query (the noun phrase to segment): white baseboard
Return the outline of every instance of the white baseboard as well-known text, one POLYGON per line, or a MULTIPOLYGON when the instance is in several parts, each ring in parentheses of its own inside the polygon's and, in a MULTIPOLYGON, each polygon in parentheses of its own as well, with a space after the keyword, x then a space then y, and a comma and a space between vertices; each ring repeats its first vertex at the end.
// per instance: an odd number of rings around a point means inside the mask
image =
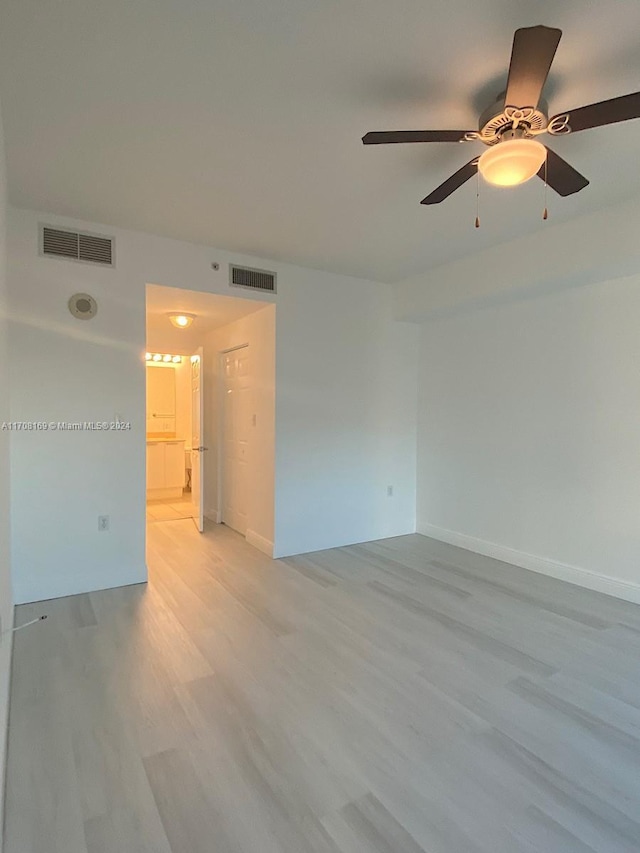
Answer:
POLYGON ((455 531, 419 522, 416 529, 419 534, 489 557, 592 590, 607 594, 640 605, 640 585, 571 565, 534 555, 455 531))
POLYGON ((377 531, 355 537, 350 537, 343 539, 333 539, 329 541, 323 536, 321 541, 307 541, 280 545, 274 554, 274 559, 283 558, 337 548, 347 547, 351 545, 364 544, 417 533, 414 521, 382 535, 377 531))
POLYGON ((246 541, 251 545, 270 557, 273 557, 273 542, 251 530, 246 530, 246 541))

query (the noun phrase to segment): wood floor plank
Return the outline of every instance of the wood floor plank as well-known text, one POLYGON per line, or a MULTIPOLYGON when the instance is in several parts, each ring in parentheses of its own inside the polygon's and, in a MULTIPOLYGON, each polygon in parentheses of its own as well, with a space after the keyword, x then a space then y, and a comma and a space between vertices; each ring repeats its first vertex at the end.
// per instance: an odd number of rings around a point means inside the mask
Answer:
POLYGON ((611 804, 586 788, 579 779, 573 780, 568 777, 561 767, 555 767, 498 730, 493 729, 482 735, 477 744, 482 751, 482 759, 489 774, 493 766, 498 776, 512 779, 523 792, 531 804, 551 815, 558 821, 572 828, 573 832, 590 840, 599 839, 596 849, 602 848, 613 853, 633 853, 640 847, 640 822, 629 817, 619 810, 615 804, 611 804))
POLYGON ((381 853, 426 853, 405 828, 401 826, 393 816, 373 794, 369 793, 359 801, 350 803, 341 810, 342 816, 355 833, 367 842, 367 849, 381 853))
POLYGON ((171 848, 172 853, 210 853, 212 848, 221 853, 241 853, 240 847, 227 836, 223 820, 194 771, 188 756, 177 750, 169 750, 144 759, 144 765, 171 848))
POLYGON ((87 853, 160 853, 173 853, 156 809, 145 811, 139 802, 134 806, 115 808, 105 814, 86 820, 84 828, 87 853))
POLYGON ((552 675, 556 670, 548 664, 538 660, 490 635, 486 634, 463 622, 424 604, 411 597, 395 591, 386 585, 372 580, 368 585, 377 592, 396 602, 406 609, 423 617, 434 620, 448 630, 477 647, 483 648, 487 653, 502 658, 526 671, 536 672, 545 675, 552 675))

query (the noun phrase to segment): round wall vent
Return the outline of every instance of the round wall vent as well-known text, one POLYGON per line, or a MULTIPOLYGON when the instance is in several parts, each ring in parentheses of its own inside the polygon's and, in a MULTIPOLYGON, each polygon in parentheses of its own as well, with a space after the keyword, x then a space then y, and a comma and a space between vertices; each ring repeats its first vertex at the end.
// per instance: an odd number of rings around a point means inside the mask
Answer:
POLYGON ((98 306, 94 298, 88 294, 84 293, 76 293, 69 299, 68 306, 71 314, 78 319, 87 320, 92 318, 96 315, 98 306))

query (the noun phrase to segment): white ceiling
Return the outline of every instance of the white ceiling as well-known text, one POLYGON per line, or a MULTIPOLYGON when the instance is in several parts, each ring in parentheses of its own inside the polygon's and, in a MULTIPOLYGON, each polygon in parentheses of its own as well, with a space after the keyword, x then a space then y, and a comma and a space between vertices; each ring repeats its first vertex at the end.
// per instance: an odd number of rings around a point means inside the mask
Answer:
POLYGON ((173 352, 192 352, 195 347, 203 343, 204 335, 213 330, 233 322, 270 304, 262 301, 223 296, 151 284, 146 286, 146 322, 148 346, 154 349, 169 350, 173 352), (196 317, 189 329, 176 329, 168 319, 168 313, 193 313, 196 317))
MULTIPOLYGON (((369 129, 474 128, 479 112, 505 84, 513 32, 517 27, 542 23, 565 30, 546 91, 553 113, 640 89, 640 3, 636 0, 537 0, 296 0, 64 0, 3 0, 0 16, 0 82, 12 203, 324 269, 392 281, 541 227, 542 184, 537 180, 515 190, 482 192, 482 229, 474 231, 475 189, 472 181, 439 207, 420 207, 419 200, 471 157, 476 145, 361 146, 360 138, 369 129)), ((555 148, 591 180, 591 186, 573 198, 550 198, 551 221, 565 219, 608 205, 640 191, 640 120, 552 141, 555 148)))

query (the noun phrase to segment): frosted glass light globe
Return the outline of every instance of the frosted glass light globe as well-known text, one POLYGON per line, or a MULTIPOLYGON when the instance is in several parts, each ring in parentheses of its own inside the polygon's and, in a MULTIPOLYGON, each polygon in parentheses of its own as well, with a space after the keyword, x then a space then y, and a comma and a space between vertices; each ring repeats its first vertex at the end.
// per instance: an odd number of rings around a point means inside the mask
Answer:
POLYGON ((537 174, 546 159, 546 148, 540 142, 530 139, 511 139, 500 142, 483 153, 479 159, 478 166, 480 173, 487 182, 501 187, 515 186, 526 182, 537 174))

